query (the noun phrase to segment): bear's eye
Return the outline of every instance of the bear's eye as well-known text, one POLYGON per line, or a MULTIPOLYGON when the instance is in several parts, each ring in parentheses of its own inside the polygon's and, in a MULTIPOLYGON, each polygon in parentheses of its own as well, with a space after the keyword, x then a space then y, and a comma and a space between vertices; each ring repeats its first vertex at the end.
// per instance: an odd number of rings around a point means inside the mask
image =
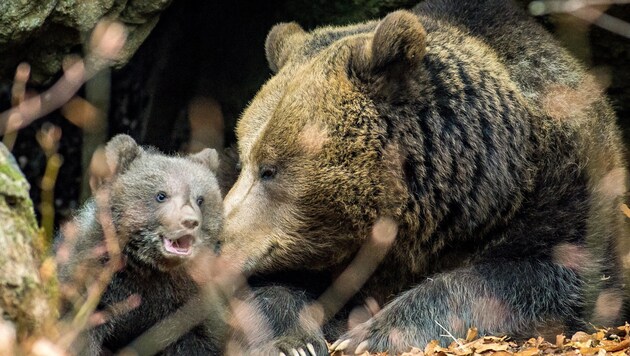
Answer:
POLYGON ((201 206, 203 204, 204 200, 204 198, 200 196, 200 197, 197 198, 196 202, 198 206, 201 206))
POLYGON ((260 168, 260 178, 263 180, 269 180, 274 178, 277 172, 276 168, 272 166, 264 166, 260 168))
POLYGON ((155 198, 157 202, 161 203, 165 201, 166 201, 167 197, 168 197, 166 193, 162 191, 161 191, 156 194, 155 198))

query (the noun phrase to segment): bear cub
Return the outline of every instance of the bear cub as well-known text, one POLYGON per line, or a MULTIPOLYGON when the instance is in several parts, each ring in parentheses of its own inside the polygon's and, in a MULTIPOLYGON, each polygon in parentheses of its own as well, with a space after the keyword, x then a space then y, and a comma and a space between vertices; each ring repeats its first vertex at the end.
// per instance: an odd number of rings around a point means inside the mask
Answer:
MULTIPOLYGON (((107 161, 112 173, 111 178, 96 191, 95 198, 88 201, 70 225, 59 236, 63 242, 58 251, 66 249, 66 261, 60 261, 59 276, 62 285, 73 286, 82 294, 96 283, 110 257, 98 251, 112 251, 107 246, 110 231, 119 245, 123 261, 121 267, 115 271, 100 300, 97 310, 105 315, 103 322, 89 330, 76 347, 83 353, 92 355, 117 351, 127 346, 153 326, 173 314, 190 301, 198 302, 200 288, 189 275, 187 268, 196 255, 211 252, 222 225, 222 199, 216 175, 219 164, 217 152, 211 148, 184 157, 168 156, 151 149, 139 146, 129 135, 118 135, 111 139, 105 149, 107 161), (100 196, 106 196, 106 203, 99 200, 100 196), (101 219, 109 214, 110 219, 101 219)), ((200 324, 191 328, 183 323, 183 336, 161 335, 158 341, 163 343, 162 354, 220 354, 220 330, 211 330, 209 323, 196 321, 200 324)), ((167 334, 176 327, 170 324, 167 334)))

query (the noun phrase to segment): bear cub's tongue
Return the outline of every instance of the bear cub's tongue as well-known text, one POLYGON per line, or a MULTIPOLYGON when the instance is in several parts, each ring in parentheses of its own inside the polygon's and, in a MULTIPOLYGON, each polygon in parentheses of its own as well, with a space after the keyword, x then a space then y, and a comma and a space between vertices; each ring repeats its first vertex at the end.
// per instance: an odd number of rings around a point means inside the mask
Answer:
POLYGON ((172 240, 168 238, 163 238, 164 242, 164 246, 167 251, 174 254, 179 255, 190 255, 192 252, 192 248, 194 237, 190 235, 186 235, 179 238, 172 240))

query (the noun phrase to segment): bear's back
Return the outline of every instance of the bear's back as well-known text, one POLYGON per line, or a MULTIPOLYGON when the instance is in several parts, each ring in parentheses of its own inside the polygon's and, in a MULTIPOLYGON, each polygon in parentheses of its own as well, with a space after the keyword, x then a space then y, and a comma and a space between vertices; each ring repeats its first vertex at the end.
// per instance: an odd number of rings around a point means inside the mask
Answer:
POLYGON ((582 66, 546 31, 521 9, 511 1, 493 0, 470 1, 454 0, 429 0, 421 3, 413 9, 419 15, 428 32, 439 29, 435 28, 443 21, 460 28, 469 34, 481 40, 493 49, 525 97, 533 100, 540 99, 541 94, 545 94, 549 85, 557 84, 575 87, 581 83, 584 74, 582 66))
MULTIPOLYGON (((566 197, 562 202, 573 202, 575 212, 582 210, 582 218, 566 223, 556 219, 554 228, 560 233, 570 231, 580 224, 591 256, 602 264, 583 271, 583 277, 590 282, 585 290, 588 300, 607 288, 613 288, 622 279, 618 257, 625 255, 630 251, 628 240, 629 233, 627 221, 618 208, 627 189, 627 173, 624 157, 625 152, 614 112, 597 77, 588 72, 557 40, 512 1, 493 0, 466 1, 462 0, 427 0, 413 8, 428 32, 444 30, 439 25, 447 23, 480 40, 492 49, 536 117, 534 121, 542 121, 538 132, 547 147, 539 157, 539 174, 541 183, 535 191, 538 202, 550 201, 562 191, 566 197), (601 275, 608 276, 608 280, 598 280, 601 275)), ((539 223, 545 220, 539 207, 519 213, 525 222, 522 236, 537 236, 539 223)), ((517 239, 513 244, 525 241, 532 243, 531 239, 517 239)), ((565 245, 561 244, 555 248, 561 251, 565 245)), ((555 210, 560 210, 553 204, 547 204, 555 210)), ((554 216, 550 209, 545 214, 554 216)), ((518 226, 513 220, 512 227, 518 226)))

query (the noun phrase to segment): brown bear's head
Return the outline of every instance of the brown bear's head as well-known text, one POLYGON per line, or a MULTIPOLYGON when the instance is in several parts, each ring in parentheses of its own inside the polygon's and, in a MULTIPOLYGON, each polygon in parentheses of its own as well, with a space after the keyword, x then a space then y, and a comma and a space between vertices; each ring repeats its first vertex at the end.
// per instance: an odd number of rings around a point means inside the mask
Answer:
POLYGON ((164 271, 183 264, 194 256, 201 246, 212 247, 216 240, 222 225, 222 202, 218 184, 215 175, 219 162, 216 150, 209 149, 184 157, 174 157, 161 154, 151 149, 145 149, 137 145, 133 139, 126 135, 118 135, 108 142, 105 150, 108 163, 113 173, 110 181, 106 186, 109 191, 109 199, 114 227, 126 255, 131 259, 164 271))
POLYGON ((224 203, 226 217, 223 251, 224 255, 240 257, 245 272, 269 272, 280 269, 303 268, 319 269, 348 262, 368 236, 371 227, 380 216, 398 220, 406 202, 405 186, 402 182, 401 160, 397 145, 388 140, 387 126, 380 117, 378 102, 397 100, 399 91, 415 82, 414 76, 426 51, 426 32, 416 16, 406 11, 399 11, 389 15, 381 21, 340 28, 324 28, 307 33, 294 23, 276 25, 268 36, 266 46, 267 56, 271 69, 277 73, 260 90, 239 121, 237 131, 242 168, 238 180, 226 197, 224 203))

